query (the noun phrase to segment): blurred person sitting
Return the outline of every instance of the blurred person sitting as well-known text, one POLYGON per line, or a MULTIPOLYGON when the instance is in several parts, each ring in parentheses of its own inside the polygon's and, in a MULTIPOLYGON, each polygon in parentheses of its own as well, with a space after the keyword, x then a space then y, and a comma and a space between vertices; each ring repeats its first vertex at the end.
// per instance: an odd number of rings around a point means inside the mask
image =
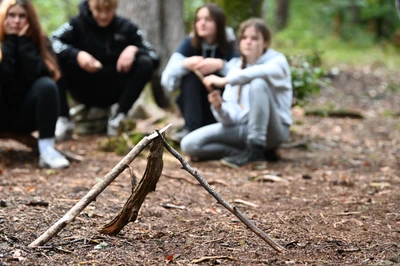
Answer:
POLYGON ((225 63, 237 55, 235 47, 235 35, 226 30, 226 19, 223 10, 215 4, 211 3, 207 3, 199 7, 196 12, 193 24, 193 33, 185 38, 180 44, 177 50, 171 57, 167 65, 162 74, 162 85, 168 93, 180 89, 180 93, 177 99, 177 103, 185 122, 183 129, 171 137, 174 141, 179 142, 188 133, 196 129, 209 124, 215 123, 216 121, 211 112, 209 103, 207 99, 208 92, 201 80, 194 72, 198 71, 202 75, 216 74, 221 76, 220 72, 224 67, 225 63))
POLYGON ((227 65, 225 69, 227 73, 226 77, 219 77, 215 75, 210 75, 204 78, 205 87, 226 87, 222 95, 220 90, 213 90, 208 96, 212 111, 218 123, 200 128, 192 132, 182 139, 181 146, 182 151, 194 159, 199 160, 210 160, 221 159, 221 163, 234 168, 240 167, 253 162, 278 159, 277 150, 281 143, 288 140, 290 133, 289 128, 292 123, 291 113, 292 93, 291 73, 288 62, 284 55, 270 48, 271 34, 269 29, 262 19, 253 18, 243 22, 240 26, 238 35, 241 57, 232 59, 227 65))
POLYGON ((110 113, 107 125, 107 133, 111 136, 115 135, 120 122, 124 119, 132 106, 139 97, 146 84, 150 79, 153 72, 159 63, 159 58, 149 42, 143 38, 141 30, 134 24, 127 19, 116 15, 118 0, 83 0, 79 6, 79 14, 71 19, 52 34, 52 46, 58 57, 61 70, 63 76, 58 83, 60 91, 61 110, 56 129, 56 137, 60 140, 70 138, 74 127, 71 119, 66 95, 68 90, 73 99, 82 104, 87 108, 94 107, 108 110, 111 106, 115 106, 114 111, 110 113))
POLYGON ((55 147, 55 128, 58 115, 59 103, 57 92, 57 86, 55 80, 59 79, 60 73, 55 56, 51 50, 50 42, 42 30, 35 10, 30 0, 2 0, 0 7, 0 126, 0 131, 7 132, 29 133, 39 130, 38 148, 39 152, 39 166, 45 168, 64 168, 69 166, 69 162, 55 147))

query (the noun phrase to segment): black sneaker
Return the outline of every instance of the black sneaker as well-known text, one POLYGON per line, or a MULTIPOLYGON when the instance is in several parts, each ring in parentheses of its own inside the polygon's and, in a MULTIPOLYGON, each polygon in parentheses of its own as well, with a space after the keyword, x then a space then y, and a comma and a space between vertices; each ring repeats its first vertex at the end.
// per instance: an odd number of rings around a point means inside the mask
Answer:
POLYGON ((264 154, 264 149, 262 146, 258 145, 248 145, 244 151, 236 155, 231 156, 223 158, 219 161, 223 164, 229 167, 236 168, 246 165, 253 162, 265 161, 264 154))
POLYGON ((268 149, 270 150, 265 150, 264 153, 264 157, 266 161, 271 162, 278 162, 281 158, 279 154, 277 149, 268 149))
POLYGON ((171 135, 170 139, 175 142, 178 143, 180 143, 183 138, 188 134, 191 132, 187 129, 183 129, 179 131, 172 135, 171 135))

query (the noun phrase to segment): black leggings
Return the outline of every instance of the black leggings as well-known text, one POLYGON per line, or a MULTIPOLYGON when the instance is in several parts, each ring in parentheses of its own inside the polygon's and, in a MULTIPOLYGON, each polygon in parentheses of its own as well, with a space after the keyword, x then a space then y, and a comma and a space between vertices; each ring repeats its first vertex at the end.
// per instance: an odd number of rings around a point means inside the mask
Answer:
POLYGON ((88 73, 75 64, 62 67, 64 77, 60 79, 58 83, 60 95, 60 103, 61 105, 60 116, 69 117, 69 108, 67 101, 66 92, 69 91, 73 99, 89 107, 94 106, 103 108, 107 108, 115 103, 119 103, 119 108, 118 112, 127 113, 140 95, 147 82, 150 80, 154 67, 152 60, 147 56, 141 55, 136 58, 133 64, 131 71, 127 73, 118 73, 115 65, 104 66, 104 68, 95 73, 88 73))
POLYGON ((27 132, 29 133, 38 130, 40 139, 54 137, 56 123, 58 116, 59 103, 56 83, 49 77, 42 77, 35 81, 24 99, 22 104, 13 118, 11 124, 1 125, 1 131, 27 132))
POLYGON ((211 124, 216 122, 210 108, 210 104, 208 101, 208 91, 196 75, 192 72, 182 78, 181 86, 181 92, 177 100, 177 103, 180 109, 185 122, 184 128, 190 131, 192 131, 203 126, 211 124))

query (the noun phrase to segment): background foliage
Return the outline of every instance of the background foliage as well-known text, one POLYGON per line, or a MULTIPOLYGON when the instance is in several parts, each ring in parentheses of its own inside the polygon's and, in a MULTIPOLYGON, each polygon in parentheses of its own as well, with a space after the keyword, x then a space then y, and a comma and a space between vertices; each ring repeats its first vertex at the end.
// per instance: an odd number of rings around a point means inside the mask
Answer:
MULTIPOLYGON (((291 64, 296 98, 298 103, 305 103, 308 96, 318 92, 321 83, 325 82, 324 78, 329 68, 340 64, 384 66, 398 69, 400 63, 398 59, 400 42, 400 22, 393 0, 290 0, 286 27, 281 30, 277 31, 277 4, 279 0, 253 0, 249 1, 235 0, 184 0, 185 20, 187 32, 190 32, 196 9, 205 2, 215 2, 225 9, 229 26, 237 29, 241 21, 250 16, 256 16, 263 17, 273 31, 273 48, 286 54, 291 64)), ((50 33, 64 23, 71 16, 77 13, 79 0, 65 0, 59 1, 37 0, 33 2, 38 10, 42 24, 47 33, 50 33)))

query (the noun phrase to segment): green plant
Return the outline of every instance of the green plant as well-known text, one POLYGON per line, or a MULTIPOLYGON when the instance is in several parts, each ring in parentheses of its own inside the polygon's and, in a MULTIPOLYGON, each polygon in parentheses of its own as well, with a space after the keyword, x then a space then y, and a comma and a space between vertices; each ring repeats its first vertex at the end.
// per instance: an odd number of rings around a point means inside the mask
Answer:
POLYGON ((292 77, 293 94, 294 100, 294 105, 304 106, 307 102, 311 95, 319 94, 321 86, 327 83, 326 72, 321 66, 322 63, 321 52, 317 51, 312 51, 314 52, 306 54, 304 53, 287 56, 290 66, 292 77))

